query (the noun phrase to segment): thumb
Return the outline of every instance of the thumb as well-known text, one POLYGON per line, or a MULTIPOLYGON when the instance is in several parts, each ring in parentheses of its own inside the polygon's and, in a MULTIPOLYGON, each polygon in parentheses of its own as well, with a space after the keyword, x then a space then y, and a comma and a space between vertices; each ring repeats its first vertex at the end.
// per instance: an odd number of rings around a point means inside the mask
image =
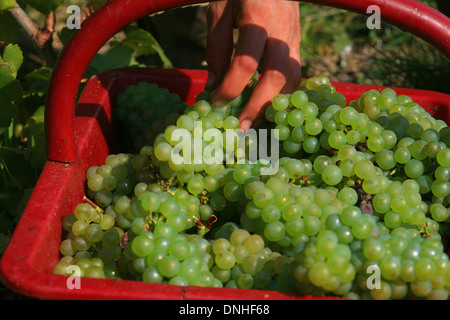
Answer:
POLYGON ((230 1, 216 1, 218 2, 213 2, 208 5, 206 14, 207 20, 207 33, 206 60, 209 72, 205 87, 206 90, 211 90, 217 87, 219 83, 229 66, 231 59, 233 47, 233 32, 234 20, 230 1))

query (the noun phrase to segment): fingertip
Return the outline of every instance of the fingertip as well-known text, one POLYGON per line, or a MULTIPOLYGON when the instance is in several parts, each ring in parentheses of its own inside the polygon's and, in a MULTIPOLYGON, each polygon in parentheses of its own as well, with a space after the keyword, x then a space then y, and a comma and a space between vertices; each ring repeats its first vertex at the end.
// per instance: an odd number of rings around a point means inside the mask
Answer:
POLYGON ((247 118, 246 118, 240 122, 240 130, 241 128, 244 132, 247 131, 252 125, 252 120, 247 118))
POLYGON ((215 72, 210 71, 208 75, 207 82, 206 80, 205 88, 206 90, 210 90, 214 88, 215 88, 217 80, 217 76, 215 72))
POLYGON ((223 107, 226 103, 227 105, 228 101, 222 98, 216 96, 218 95, 215 93, 212 98, 212 105, 216 107, 223 107))
POLYGON ((238 118, 240 122, 240 129, 244 130, 242 131, 246 131, 251 127, 252 127, 254 120, 255 122, 255 117, 257 114, 257 112, 254 113, 250 112, 249 112, 248 108, 244 108, 238 118))
POLYGON ((224 86, 223 82, 222 82, 218 84, 216 89, 215 89, 214 93, 211 98, 212 104, 217 107, 222 107, 232 100, 234 99, 228 95, 224 92, 224 86))

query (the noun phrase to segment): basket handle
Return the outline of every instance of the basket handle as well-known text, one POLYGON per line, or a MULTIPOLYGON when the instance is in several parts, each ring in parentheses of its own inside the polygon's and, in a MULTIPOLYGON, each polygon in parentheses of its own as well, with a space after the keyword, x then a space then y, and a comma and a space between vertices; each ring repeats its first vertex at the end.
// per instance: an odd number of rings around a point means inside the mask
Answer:
MULTIPOLYGON (((153 13, 186 5, 207 2, 203 0, 112 0, 88 18, 74 35, 62 52, 54 69, 48 90, 45 113, 45 118, 48 160, 66 163, 75 163, 79 157, 74 132, 75 105, 80 82, 93 57, 108 40, 127 25, 143 17, 153 13)), ((450 19, 438 11, 416 0, 304 0, 306 2, 343 9, 365 15, 367 8, 371 5, 377 5, 381 10, 381 19, 421 38, 440 50, 450 60, 450 19)))

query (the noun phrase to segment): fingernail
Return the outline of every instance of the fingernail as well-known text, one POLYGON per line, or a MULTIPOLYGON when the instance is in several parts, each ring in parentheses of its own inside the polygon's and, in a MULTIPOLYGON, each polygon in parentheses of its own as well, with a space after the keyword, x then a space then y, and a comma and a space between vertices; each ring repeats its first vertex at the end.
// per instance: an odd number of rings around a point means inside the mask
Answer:
POLYGON ((220 99, 215 100, 213 101, 213 105, 216 107, 223 107, 227 102, 227 101, 220 99))
POLYGON ((205 87, 206 91, 207 90, 211 89, 214 85, 216 81, 217 77, 215 73, 213 72, 209 72, 205 87))
POLYGON ((252 121, 249 119, 245 119, 241 121, 240 127, 243 131, 247 131, 251 126, 252 125, 252 121))

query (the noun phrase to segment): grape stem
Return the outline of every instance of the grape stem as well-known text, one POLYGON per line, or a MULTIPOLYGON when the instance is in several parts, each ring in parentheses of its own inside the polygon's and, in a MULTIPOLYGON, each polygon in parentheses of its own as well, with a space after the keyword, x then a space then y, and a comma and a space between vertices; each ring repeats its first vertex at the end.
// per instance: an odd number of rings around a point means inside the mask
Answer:
POLYGON ((194 216, 193 216, 195 223, 201 228, 206 228, 206 227, 198 217, 194 216))
POLYGON ((102 214, 104 213, 103 209, 96 204, 91 200, 85 196, 83 196, 83 200, 87 202, 89 204, 98 212, 102 214))
POLYGON ((207 204, 209 200, 207 196, 206 195, 202 195, 200 198, 201 204, 207 204))
POLYGON ((215 215, 211 215, 208 219, 208 229, 211 229, 213 223, 214 225, 215 221, 216 223, 218 219, 215 215), (214 218, 214 221, 211 221, 211 218, 214 218))
POLYGON ((427 231, 426 229, 428 226, 428 222, 424 223, 426 224, 420 224, 419 227, 419 233, 422 238, 426 238, 426 239, 430 237, 430 236, 427 231))
POLYGON ((208 219, 207 224, 208 222, 208 226, 205 226, 201 220, 198 217, 194 216, 193 217, 195 222, 198 226, 199 228, 199 232, 203 235, 210 231, 211 228, 214 223, 218 220, 217 216, 213 215, 211 215, 208 219), (214 221, 210 221, 213 219, 214 219, 214 221))
POLYGON ((128 234, 126 231, 123 235, 123 236, 119 245, 120 245, 121 249, 124 249, 126 245, 127 245, 129 241, 128 240, 128 234))
POLYGON ((171 178, 167 180, 160 180, 159 184, 164 188, 164 191, 171 193, 173 196, 174 192, 170 189, 170 187, 179 185, 178 184, 178 180, 174 178, 171 178))

